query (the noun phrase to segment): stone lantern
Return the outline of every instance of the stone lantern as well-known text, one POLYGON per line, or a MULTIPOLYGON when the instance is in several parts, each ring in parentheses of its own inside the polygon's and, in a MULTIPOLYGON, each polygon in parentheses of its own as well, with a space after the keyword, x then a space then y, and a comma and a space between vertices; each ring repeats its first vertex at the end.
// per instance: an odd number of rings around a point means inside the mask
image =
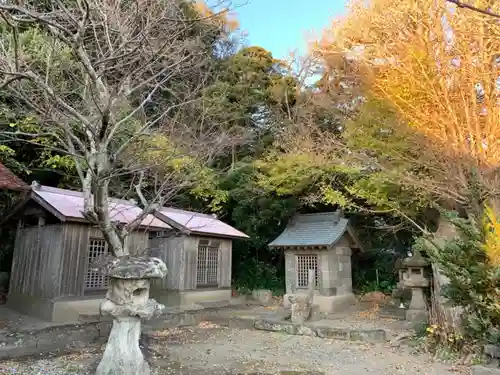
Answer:
POLYGON ((164 278, 167 274, 167 267, 161 259, 145 256, 140 257, 132 256, 125 256, 108 260, 103 267, 111 280, 105 300, 101 303, 100 310, 102 315, 109 315, 113 317, 113 324, 110 334, 102 359, 97 368, 96 375, 150 375, 149 365, 144 358, 139 345, 139 340, 141 332, 141 319, 148 319, 163 314, 165 306, 159 304, 153 299, 149 299, 150 280, 156 278, 164 278))
POLYGON ((430 285, 429 279, 426 277, 425 270, 431 264, 417 251, 415 251, 414 255, 403 260, 402 266, 407 269, 407 277, 404 281, 404 285, 408 288, 411 288, 411 300, 410 305, 406 313, 406 319, 410 321, 427 321, 427 306, 424 294, 424 289, 430 285))

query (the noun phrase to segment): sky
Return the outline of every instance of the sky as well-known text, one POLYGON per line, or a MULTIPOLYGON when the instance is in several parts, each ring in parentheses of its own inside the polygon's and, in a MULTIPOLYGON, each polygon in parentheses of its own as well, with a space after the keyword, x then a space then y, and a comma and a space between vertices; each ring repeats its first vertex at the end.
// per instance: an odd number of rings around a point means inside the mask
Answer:
POLYGON ((238 17, 241 29, 246 32, 249 45, 258 45, 272 52, 275 58, 287 58, 290 51, 297 50, 301 54, 307 52, 307 42, 308 35, 320 35, 321 31, 328 26, 333 17, 344 14, 345 0, 245 0, 245 4, 234 10, 238 17))

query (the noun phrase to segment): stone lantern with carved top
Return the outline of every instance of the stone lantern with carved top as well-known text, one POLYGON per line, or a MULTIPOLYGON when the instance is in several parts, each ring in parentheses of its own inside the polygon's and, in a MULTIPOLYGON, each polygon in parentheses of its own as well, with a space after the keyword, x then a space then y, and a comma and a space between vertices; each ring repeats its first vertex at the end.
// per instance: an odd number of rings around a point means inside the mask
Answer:
POLYGON ((144 358, 139 346, 139 340, 141 332, 141 319, 148 319, 162 314, 165 307, 149 297, 150 279, 163 278, 167 275, 167 267, 161 259, 147 256, 140 257, 134 256, 126 256, 110 259, 99 269, 109 276, 110 282, 106 298, 101 304, 100 308, 101 314, 113 316, 113 326, 102 359, 97 368, 96 375, 150 375, 149 365, 144 358))
POLYGON ((426 274, 426 270, 430 265, 429 261, 423 257, 417 250, 412 257, 405 258, 402 265, 406 268, 407 276, 404 280, 404 285, 409 288, 411 288, 412 293, 410 305, 406 313, 406 319, 412 321, 423 321, 427 320, 427 305, 424 293, 424 288, 429 287, 430 282, 426 274))

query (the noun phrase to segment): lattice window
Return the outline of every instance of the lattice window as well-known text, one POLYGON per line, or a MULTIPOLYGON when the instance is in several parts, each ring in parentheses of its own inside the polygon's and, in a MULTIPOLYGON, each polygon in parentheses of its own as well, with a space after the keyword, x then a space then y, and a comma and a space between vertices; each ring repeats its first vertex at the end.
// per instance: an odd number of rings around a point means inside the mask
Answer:
POLYGON ((108 253, 108 247, 106 241, 102 239, 90 239, 89 244, 88 254, 87 261, 87 272, 85 280, 85 286, 87 290, 99 290, 106 289, 108 285, 108 277, 100 273, 101 272, 91 271, 90 269, 94 262, 108 253))
POLYGON ((319 284, 318 282, 319 278, 318 271, 318 259, 317 255, 313 254, 309 254, 305 255, 296 255, 296 266, 297 288, 308 288, 308 271, 312 268, 315 272, 315 288, 318 288, 319 284))
POLYGON ((197 271, 196 278, 197 286, 207 286, 211 285, 216 286, 218 283, 217 277, 220 241, 216 241, 200 240, 198 245, 197 262, 197 271))

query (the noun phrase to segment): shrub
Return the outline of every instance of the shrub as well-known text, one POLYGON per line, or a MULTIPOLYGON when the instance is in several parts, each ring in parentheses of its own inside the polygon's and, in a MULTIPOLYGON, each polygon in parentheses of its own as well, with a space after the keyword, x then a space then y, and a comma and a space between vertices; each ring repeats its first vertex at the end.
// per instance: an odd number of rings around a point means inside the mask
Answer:
POLYGON ((496 262, 494 257, 490 258, 488 254, 497 254, 495 249, 500 237, 500 226, 496 225, 496 219, 491 209, 486 209, 484 217, 479 220, 473 217, 467 219, 459 218, 455 213, 446 213, 445 215, 452 224, 456 226, 459 236, 447 242, 440 247, 427 238, 420 238, 415 245, 425 251, 433 261, 438 265, 442 272, 451 281, 443 288, 443 295, 455 306, 460 306, 464 309, 463 320, 463 335, 466 340, 500 344, 500 267, 496 262))
POLYGON ((270 264, 251 258, 246 260, 243 266, 238 268, 233 276, 233 285, 238 292, 246 294, 255 289, 268 289, 272 291, 274 295, 282 295, 284 290, 284 280, 278 276, 278 273, 276 267, 270 264))

